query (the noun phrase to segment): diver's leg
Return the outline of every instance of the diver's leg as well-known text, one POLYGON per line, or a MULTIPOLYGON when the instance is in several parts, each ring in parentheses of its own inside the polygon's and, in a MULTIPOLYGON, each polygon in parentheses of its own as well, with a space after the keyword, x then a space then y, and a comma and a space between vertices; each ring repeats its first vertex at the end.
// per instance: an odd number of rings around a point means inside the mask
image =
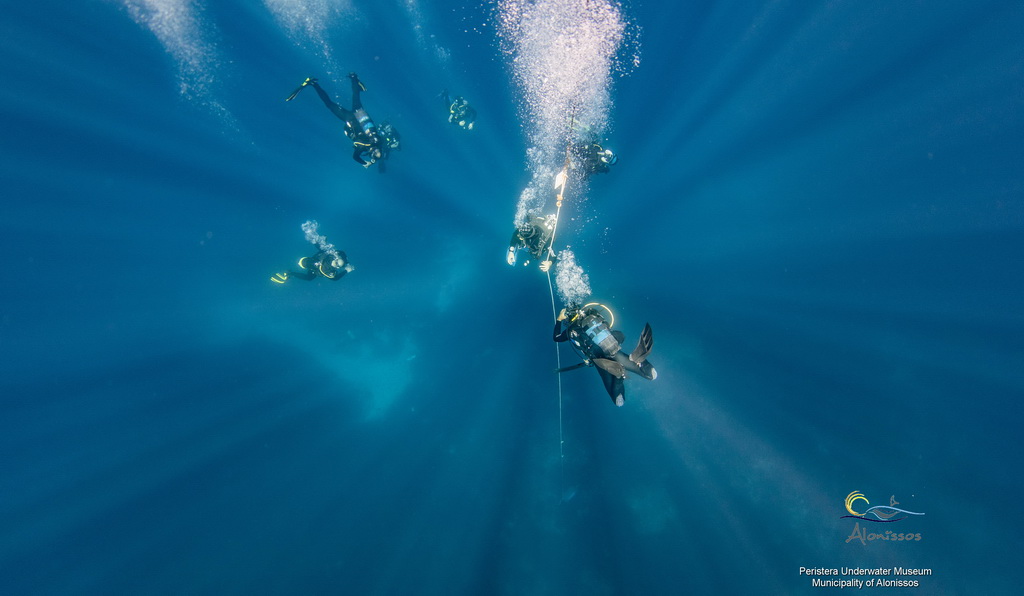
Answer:
POLYGON ((360 82, 356 73, 350 73, 349 77, 351 81, 352 89, 352 111, 354 112, 358 110, 362 107, 360 95, 362 89, 362 85, 360 82))
POLYGON ((313 271, 305 269, 304 268, 301 272, 297 272, 291 269, 288 273, 289 278, 301 279, 303 280, 310 281, 314 279, 316 275, 313 271))
POLYGON ((347 122, 352 118, 352 113, 333 101, 317 82, 312 82, 311 84, 326 107, 340 119, 347 122))

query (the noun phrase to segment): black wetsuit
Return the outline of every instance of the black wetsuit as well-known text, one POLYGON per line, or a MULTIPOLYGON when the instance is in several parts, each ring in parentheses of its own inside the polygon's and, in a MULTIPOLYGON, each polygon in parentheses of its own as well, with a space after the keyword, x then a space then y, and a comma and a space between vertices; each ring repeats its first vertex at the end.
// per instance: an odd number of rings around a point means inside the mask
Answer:
POLYGON ((338 280, 345 276, 348 271, 349 261, 344 251, 337 251, 337 255, 342 261, 341 267, 333 267, 334 254, 321 251, 312 256, 300 259, 299 264, 302 271, 289 270, 289 278, 303 279, 309 281, 319 276, 332 280, 338 280))
POLYGON ((611 329, 604 317, 596 309, 584 307, 580 310, 569 314, 566 320, 556 321, 553 333, 554 342, 570 342, 584 358, 584 363, 559 370, 559 372, 590 365, 595 365, 609 396, 618 407, 624 404, 624 382, 627 370, 650 380, 656 379, 657 373, 647 358, 653 346, 653 338, 649 323, 643 330, 639 344, 628 357, 622 350, 621 345, 625 338, 621 331, 611 329))
POLYGON ((385 172, 385 161, 389 159, 392 151, 396 151, 401 150, 401 137, 397 129, 389 121, 383 121, 378 129, 378 136, 380 140, 379 146, 381 153, 378 162, 381 174, 385 172))
POLYGON ((526 224, 515 229, 510 240, 508 260, 510 265, 514 265, 516 252, 525 248, 535 258, 553 260, 553 254, 549 254, 551 241, 554 231, 554 216, 543 217, 535 216, 526 224))
POLYGON ((613 163, 614 155, 604 149, 600 144, 593 143, 586 146, 577 146, 575 150, 577 163, 585 176, 593 174, 604 173, 610 172, 610 167, 613 163))
POLYGON ((362 106, 360 95, 362 88, 357 76, 350 75, 352 85, 352 110, 348 110, 333 101, 315 80, 310 82, 327 108, 340 119, 345 122, 345 134, 352 140, 354 149, 353 159, 364 166, 368 166, 383 157, 383 149, 381 140, 374 123, 362 106))
POLYGON ((456 97, 454 101, 450 99, 447 90, 442 92, 442 100, 449 112, 448 121, 454 125, 470 131, 473 127, 477 113, 475 109, 461 96, 456 97))

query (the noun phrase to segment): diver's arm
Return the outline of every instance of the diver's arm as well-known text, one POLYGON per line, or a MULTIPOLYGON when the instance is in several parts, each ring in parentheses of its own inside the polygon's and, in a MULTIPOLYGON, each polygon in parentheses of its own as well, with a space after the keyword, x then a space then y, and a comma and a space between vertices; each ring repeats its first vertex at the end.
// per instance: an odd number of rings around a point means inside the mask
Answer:
POLYGON ((357 162, 364 166, 368 165, 367 163, 361 156, 364 150, 362 147, 356 146, 353 153, 353 159, 357 162))
POLYGON ((509 242, 509 247, 518 249, 526 246, 521 237, 518 228, 515 228, 509 242))
POLYGON ((564 342, 568 340, 568 326, 563 327, 561 320, 556 320, 553 333, 553 341, 558 342, 564 342))

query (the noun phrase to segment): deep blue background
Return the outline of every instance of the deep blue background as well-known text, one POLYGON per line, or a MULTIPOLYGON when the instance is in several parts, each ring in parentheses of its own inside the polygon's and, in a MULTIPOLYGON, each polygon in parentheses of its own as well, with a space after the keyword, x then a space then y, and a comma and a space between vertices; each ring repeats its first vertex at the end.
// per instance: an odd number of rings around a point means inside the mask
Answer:
POLYGON ((528 179, 518 104, 487 8, 448 1, 409 12, 407 2, 363 2, 327 28, 328 59, 317 44, 286 32, 261 4, 213 2, 196 16, 201 59, 183 64, 117 2, 45 2, 6 6, 0 25, 0 401, 0 593, 531 594, 818 593, 798 567, 932 567, 918 594, 1014 593, 1020 585, 1020 399, 1024 390, 1024 322, 1021 315, 1024 173, 1024 9, 1016 2, 632 2, 624 12, 641 31, 642 64, 615 82, 610 141, 621 162, 566 206, 574 220, 565 237, 590 275, 595 297, 612 305, 630 342, 647 320, 655 328, 657 381, 630 380, 625 408, 613 408, 592 371, 564 375, 565 460, 559 460, 559 412, 546 281, 536 270, 510 269, 502 262, 517 196, 528 179), (310 92, 281 101, 308 74, 347 102, 347 71, 358 71, 369 88, 363 101, 375 119, 395 122, 406 144, 383 176, 352 163, 340 126, 310 92), (851 543, 842 499, 851 491, 927 514, 891 526, 923 534, 920 543, 851 543), (339 283, 271 284, 268 276, 311 250, 298 226, 308 218, 348 254, 358 269, 339 283), (444 86, 469 98, 481 113, 476 131, 462 135, 446 123, 435 96, 444 86))

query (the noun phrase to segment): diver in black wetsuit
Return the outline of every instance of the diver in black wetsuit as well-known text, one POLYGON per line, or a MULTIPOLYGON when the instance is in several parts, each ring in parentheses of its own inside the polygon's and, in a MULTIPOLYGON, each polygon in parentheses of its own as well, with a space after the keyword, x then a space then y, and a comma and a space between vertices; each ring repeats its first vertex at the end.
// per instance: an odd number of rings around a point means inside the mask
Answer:
POLYGON ((298 262, 301 271, 288 271, 274 274, 271 278, 274 283, 283 284, 290 279, 301 279, 309 282, 319 276, 331 280, 339 280, 349 272, 354 270, 344 251, 335 251, 321 251, 310 257, 302 257, 298 262))
POLYGON ((653 347, 653 334, 649 324, 645 325, 636 348, 628 356, 623 353, 621 343, 626 339, 621 331, 611 329, 612 323, 605 319, 602 308, 611 316, 611 311, 597 303, 590 303, 581 307, 562 310, 556 321, 553 336, 555 342, 569 341, 584 360, 579 364, 559 369, 559 373, 587 366, 596 366, 609 395, 617 407, 624 404, 624 382, 627 370, 650 380, 657 378, 656 369, 647 359, 653 347))
POLYGON ((372 120, 362 106, 360 92, 366 90, 355 73, 349 73, 352 87, 352 110, 348 110, 333 101, 319 85, 316 78, 309 77, 285 100, 290 102, 305 86, 313 86, 320 98, 328 109, 345 123, 345 134, 352 140, 354 149, 353 159, 365 167, 385 157, 386 153, 390 153, 390 149, 397 148, 397 137, 385 141, 372 120), (396 143, 394 147, 390 146, 392 142, 396 143))
MULTIPOLYGON (((548 271, 555 257, 550 245, 555 229, 556 215, 552 214, 543 217, 535 216, 521 226, 517 226, 512 235, 507 255, 507 263, 512 266, 516 265, 518 251, 525 248, 531 256, 537 259, 542 259, 540 266, 542 271, 548 271)), ((529 258, 523 262, 524 266, 529 264, 529 258)))
POLYGON ((397 129, 388 121, 383 121, 379 128, 379 136, 382 142, 382 146, 384 151, 383 159, 387 159, 392 150, 401 150, 401 137, 397 129))
POLYGON ((450 99, 447 89, 441 92, 441 98, 449 113, 448 117, 448 121, 454 125, 466 130, 473 130, 477 113, 465 98, 461 96, 457 96, 454 100, 450 99))
POLYGON ((378 161, 379 169, 381 173, 385 173, 385 162, 390 158, 391 152, 401 150, 401 137, 397 129, 389 121, 384 121, 379 125, 378 136, 382 142, 380 144, 381 156, 378 161))
POLYGON ((586 145, 576 145, 573 149, 573 167, 581 170, 584 176, 588 176, 599 173, 608 173, 611 166, 616 164, 618 158, 610 149, 606 149, 597 143, 591 143, 586 145))

